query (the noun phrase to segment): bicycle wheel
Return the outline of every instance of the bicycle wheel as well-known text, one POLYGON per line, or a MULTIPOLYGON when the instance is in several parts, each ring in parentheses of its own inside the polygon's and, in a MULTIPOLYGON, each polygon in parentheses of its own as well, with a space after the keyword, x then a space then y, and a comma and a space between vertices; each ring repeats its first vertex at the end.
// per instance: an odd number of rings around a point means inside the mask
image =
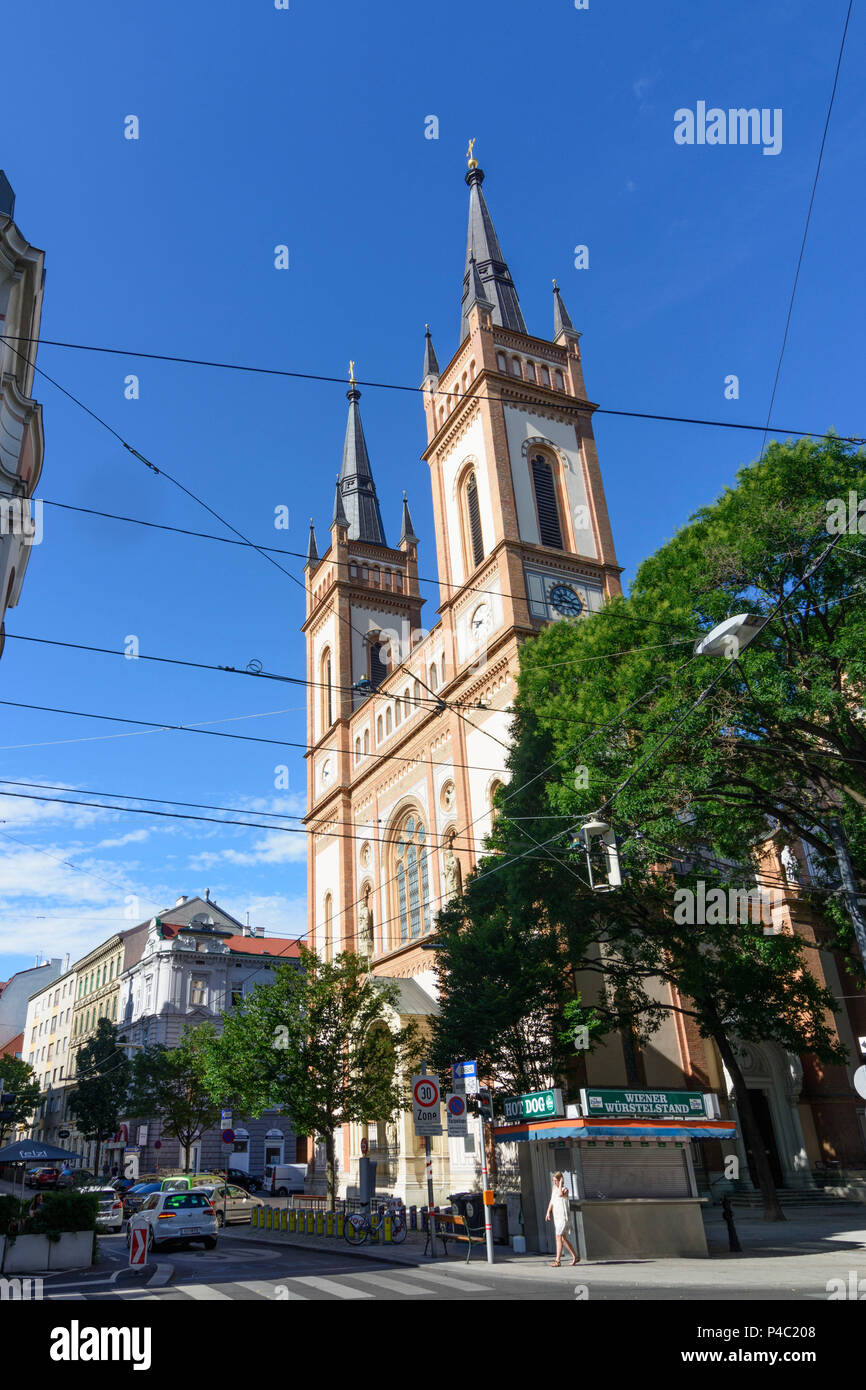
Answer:
POLYGON ((369 1225, 363 1216, 356 1214, 350 1214, 345 1217, 344 1226, 344 1236, 349 1245, 360 1246, 367 1240, 369 1233, 369 1225))
POLYGON ((407 1227, 405 1221, 398 1221, 392 1218, 391 1233, 391 1243, 401 1243, 406 1239, 407 1231, 407 1227))

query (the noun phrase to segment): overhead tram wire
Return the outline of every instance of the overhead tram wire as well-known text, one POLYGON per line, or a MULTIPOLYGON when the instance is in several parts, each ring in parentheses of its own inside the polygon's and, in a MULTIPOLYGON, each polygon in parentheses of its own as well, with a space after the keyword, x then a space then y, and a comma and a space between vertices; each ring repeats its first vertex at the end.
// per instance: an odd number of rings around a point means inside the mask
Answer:
MULTIPOLYGON (((39 346, 157 361, 290 379, 345 385, 345 378, 325 374, 193 358, 178 355, 114 348, 18 335, 0 334, 0 341, 34 343, 39 346)), ((559 399, 560 393, 551 391, 550 395, 564 413, 584 415, 588 412, 617 417, 643 419, 665 423, 676 423, 728 429, 738 429, 761 433, 766 431, 767 425, 629 410, 573 404, 569 401, 559 399)), ((358 379, 356 385, 365 389, 379 389, 419 394, 420 387, 403 383, 358 379)), ((455 401, 470 397, 479 400, 500 400, 469 390, 465 392, 439 388, 427 393, 455 401)), ((820 437, 825 431, 794 429, 773 426, 780 434, 806 438, 820 437)), ((519 404, 536 403, 537 397, 511 390, 508 398, 519 404)), ((864 438, 841 436, 842 442, 857 444, 866 443, 864 438)))
MULTIPOLYGON (((306 594, 307 590, 304 582, 274 559, 272 555, 254 542, 200 497, 163 468, 158 467, 126 441, 118 431, 88 406, 17 349, 13 347, 13 351, 35 371, 41 375, 77 405, 106 430, 130 453, 154 473, 164 477, 188 497, 260 554, 271 564, 284 574, 306 594)), ((413 671, 412 675, 438 702, 441 707, 452 708, 413 671)), ((338 617, 346 623, 350 631, 364 640, 367 634, 355 628, 350 619, 344 615, 337 613, 338 617)), ((494 735, 488 734, 495 742, 500 742, 494 735)), ((455 710, 459 718, 466 718, 455 710)), ((478 728, 467 720, 471 727, 478 728)))
POLYGON ((854 0, 849 0, 836 65, 819 151, 794 277, 793 284, 788 306, 784 329, 762 440, 761 453, 763 457, 768 432, 787 344, 797 290, 823 158, 839 77, 854 0))

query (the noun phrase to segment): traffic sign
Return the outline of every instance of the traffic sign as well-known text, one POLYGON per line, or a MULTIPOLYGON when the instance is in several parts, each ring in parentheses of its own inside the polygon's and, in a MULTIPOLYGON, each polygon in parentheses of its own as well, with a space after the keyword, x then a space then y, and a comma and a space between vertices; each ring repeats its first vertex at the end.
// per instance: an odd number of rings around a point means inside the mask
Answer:
POLYGON ((222 1139, 224 1143, 229 1144, 233 1143, 235 1139, 235 1131, 227 1127, 222 1133, 222 1139))
POLYGON ((222 1108, 220 1114, 220 1128, 225 1129, 230 1128, 232 1124, 232 1110, 229 1108, 222 1108))
POLYGON ((454 1092, 461 1092, 472 1095, 477 1094, 478 1087, 477 1065, 475 1059, 454 1064, 452 1068, 452 1079, 454 1092))
POLYGON ((147 1262, 147 1233, 144 1227, 134 1227, 130 1232, 129 1255, 129 1267, 143 1267, 147 1262))
POLYGON ((66 1139, 70 1137, 70 1129, 60 1129, 58 1132, 58 1137, 61 1139, 66 1139))
POLYGON ((414 1134, 424 1136, 438 1135, 442 1134, 440 1085, 438 1076, 429 1074, 412 1075, 412 1090, 414 1125, 414 1134))
POLYGON ((446 1097, 447 1128, 449 1137, 464 1138, 468 1135, 467 1120, 467 1109, 465 1096, 459 1093, 455 1093, 446 1097))
POLYGON ((368 1152, 368 1138, 362 1138, 360 1142, 360 1151, 362 1156, 366 1156, 368 1152))

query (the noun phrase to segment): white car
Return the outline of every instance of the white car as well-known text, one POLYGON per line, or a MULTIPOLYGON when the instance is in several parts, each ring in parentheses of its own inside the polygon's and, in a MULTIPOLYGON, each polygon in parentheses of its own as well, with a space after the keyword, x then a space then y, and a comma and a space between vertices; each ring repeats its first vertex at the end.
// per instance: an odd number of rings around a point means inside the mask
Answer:
POLYGON ((78 1190, 86 1194, 96 1195, 99 1200, 97 1215, 97 1229, 105 1229, 115 1232, 121 1232, 123 1221, 123 1203, 120 1193, 110 1187, 88 1186, 78 1190))
POLYGON ((184 1191, 162 1191, 151 1194, 140 1210, 129 1218, 126 1235, 127 1246, 131 1245, 131 1231, 137 1228, 145 1228, 147 1232, 147 1249, 154 1252, 170 1243, 188 1244, 199 1240, 209 1249, 213 1249, 217 1242, 218 1226, 213 1204, 208 1195, 200 1189, 184 1191))

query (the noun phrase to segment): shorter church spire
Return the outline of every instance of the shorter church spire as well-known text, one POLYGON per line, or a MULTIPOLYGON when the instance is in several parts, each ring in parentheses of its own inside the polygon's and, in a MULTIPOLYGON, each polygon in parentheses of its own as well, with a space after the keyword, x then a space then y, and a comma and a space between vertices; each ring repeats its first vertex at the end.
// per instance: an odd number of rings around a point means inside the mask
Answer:
POLYGON ((482 284, 484 296, 491 307, 493 323, 521 333, 526 333, 526 328, 513 281, 503 255, 481 187, 485 176, 473 154, 475 141, 472 140, 468 153, 468 169, 465 179, 470 191, 468 228, 461 317, 460 342, 464 340, 468 332, 467 314, 475 293, 473 283, 471 260, 477 258, 475 277, 482 284))
POLYGON ((422 380, 426 380, 431 376, 438 379, 440 375, 440 370, 437 358, 433 344, 429 324, 425 324, 425 347, 424 364, 422 380))
POLYGON ((402 525, 400 539, 401 547, 404 542, 417 544, 419 539, 415 534, 409 509, 407 498, 407 494, 404 490, 403 495, 402 518, 402 525))
POLYGON ((344 509, 339 474, 336 480, 336 485, 334 509, 331 525, 332 530, 336 525, 348 531, 349 523, 344 509))
POLYGON ((555 342, 562 333, 575 334, 574 326, 563 301, 556 279, 553 279, 554 308, 554 330, 553 337, 555 342))
POLYGON ((313 518, 311 516, 310 521, 307 554, 305 568, 313 569, 318 564, 319 558, 316 541, 313 518))

